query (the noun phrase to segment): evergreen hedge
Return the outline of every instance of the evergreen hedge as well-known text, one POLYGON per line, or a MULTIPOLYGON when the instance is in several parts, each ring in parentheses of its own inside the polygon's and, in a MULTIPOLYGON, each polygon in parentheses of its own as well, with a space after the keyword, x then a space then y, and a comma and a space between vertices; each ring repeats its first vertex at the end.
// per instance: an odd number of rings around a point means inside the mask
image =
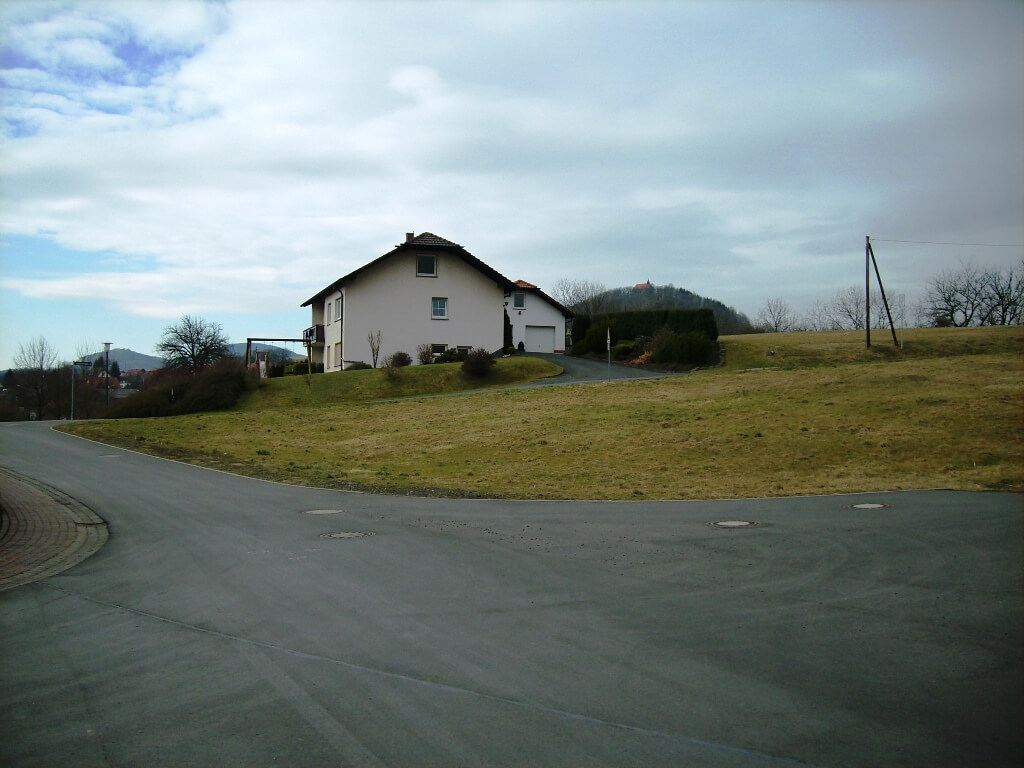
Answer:
POLYGON ((642 336, 653 337, 659 330, 666 328, 678 335, 697 333, 706 337, 711 345, 718 340, 718 329, 713 311, 708 308, 687 310, 670 309, 644 311, 640 310, 611 313, 594 317, 579 316, 574 320, 573 333, 574 340, 572 354, 599 354, 607 351, 607 333, 610 326, 612 345, 617 344, 621 340, 634 340, 642 336))

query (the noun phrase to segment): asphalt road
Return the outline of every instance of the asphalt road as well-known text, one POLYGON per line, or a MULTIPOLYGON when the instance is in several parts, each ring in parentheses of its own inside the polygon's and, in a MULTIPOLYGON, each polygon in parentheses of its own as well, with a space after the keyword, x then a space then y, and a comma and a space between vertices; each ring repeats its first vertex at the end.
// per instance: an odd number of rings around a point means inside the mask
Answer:
POLYGON ((1017 765, 1022 754, 1024 529, 1020 495, 944 492, 713 502, 614 503, 521 502, 384 497, 289 487, 186 466, 54 433, 44 424, 0 424, 0 464, 59 489, 96 511, 109 523, 110 540, 92 557, 60 575, 0 593, 0 764, 7 766, 791 766, 1017 765), (757 526, 720 529, 709 522, 753 520, 757 526))
POLYGON ((566 384, 612 380, 661 378, 672 374, 654 372, 620 363, 599 361, 594 359, 560 354, 529 353, 532 356, 547 360, 563 368, 563 373, 558 376, 547 379, 541 379, 530 384, 534 386, 541 386, 553 384, 566 384))

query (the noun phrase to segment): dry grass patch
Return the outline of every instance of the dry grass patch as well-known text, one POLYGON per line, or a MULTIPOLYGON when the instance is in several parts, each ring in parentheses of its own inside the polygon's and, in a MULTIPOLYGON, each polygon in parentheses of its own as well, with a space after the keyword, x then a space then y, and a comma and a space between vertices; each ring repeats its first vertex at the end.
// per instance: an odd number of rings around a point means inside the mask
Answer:
POLYGON ((743 372, 717 370, 659 380, 483 392, 454 398, 427 398, 257 410, 149 420, 74 425, 76 433, 255 476, 326 487, 531 498, 668 499, 744 497, 945 487, 965 489, 1022 489, 1024 453, 1020 350, 1023 328, 1000 351, 887 362, 846 362, 743 372))

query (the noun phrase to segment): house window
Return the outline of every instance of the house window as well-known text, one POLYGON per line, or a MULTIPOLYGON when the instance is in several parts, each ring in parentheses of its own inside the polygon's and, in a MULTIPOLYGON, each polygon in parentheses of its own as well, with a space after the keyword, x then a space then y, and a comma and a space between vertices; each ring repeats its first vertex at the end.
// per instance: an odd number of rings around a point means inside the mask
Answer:
POLYGON ((513 293, 513 309, 520 310, 525 309, 525 293, 513 293))
POLYGON ((331 369, 331 350, 329 346, 326 350, 325 369, 331 369))
POLYGON ((336 343, 334 346, 335 350, 334 357, 335 366, 340 368, 343 364, 342 355, 342 347, 341 343, 336 343))
POLYGON ((447 344, 431 344, 431 349, 432 355, 437 356, 443 353, 447 350, 447 344))
POLYGON ((432 319, 448 319, 447 304, 447 298, 439 297, 434 297, 432 300, 432 319))
POLYGON ((421 254, 417 256, 417 276, 428 276, 437 277, 436 264, 436 257, 432 255, 421 254))
POLYGON ((332 306, 329 301, 326 306, 326 324, 330 324, 332 322, 331 317, 331 310, 332 306))
POLYGON ((336 321, 342 321, 343 317, 343 296, 335 299, 335 317, 336 321))
POLYGON ((469 346, 460 346, 457 346, 458 353, 467 354, 473 349, 469 346))

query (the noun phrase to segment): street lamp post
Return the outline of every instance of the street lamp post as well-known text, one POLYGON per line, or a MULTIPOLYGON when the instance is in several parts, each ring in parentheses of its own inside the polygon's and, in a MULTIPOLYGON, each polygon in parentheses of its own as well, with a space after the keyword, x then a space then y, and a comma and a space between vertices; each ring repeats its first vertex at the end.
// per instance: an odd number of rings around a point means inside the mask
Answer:
POLYGON ((106 406, 109 406, 109 355, 111 344, 111 342, 104 342, 105 360, 105 379, 106 401, 106 406))
POLYGON ((74 361, 71 366, 71 399, 70 420, 74 421, 74 395, 75 389, 74 385, 77 372, 75 367, 82 366, 89 366, 90 364, 88 361, 80 360, 78 361, 74 361))

